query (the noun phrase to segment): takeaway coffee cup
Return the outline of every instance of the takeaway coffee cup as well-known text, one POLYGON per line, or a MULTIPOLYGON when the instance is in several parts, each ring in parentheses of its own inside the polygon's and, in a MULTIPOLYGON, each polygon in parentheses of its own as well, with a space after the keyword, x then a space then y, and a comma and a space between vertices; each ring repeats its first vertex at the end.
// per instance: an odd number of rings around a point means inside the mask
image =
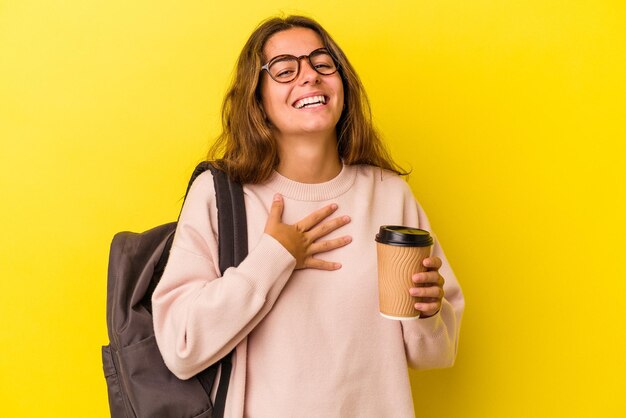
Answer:
POLYGON ((381 226, 375 240, 377 244, 378 278, 379 298, 379 310, 382 316, 392 319, 414 319, 419 318, 420 312, 413 308, 418 299, 409 294, 409 289, 416 286, 411 278, 416 273, 427 270, 422 263, 425 257, 430 256, 433 240, 429 232, 425 230, 403 226, 386 225, 381 226))

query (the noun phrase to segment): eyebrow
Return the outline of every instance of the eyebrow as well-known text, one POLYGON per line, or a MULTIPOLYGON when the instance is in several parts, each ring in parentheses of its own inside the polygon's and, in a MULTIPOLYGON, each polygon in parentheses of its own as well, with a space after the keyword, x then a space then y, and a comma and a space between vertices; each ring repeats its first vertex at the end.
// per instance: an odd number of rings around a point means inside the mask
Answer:
POLYGON ((303 56, 307 56, 316 51, 324 50, 327 53, 332 55, 326 46, 322 46, 312 50, 308 53, 307 54, 299 55, 289 54, 285 53, 277 55, 264 62, 268 63, 277 60, 280 58, 284 59, 285 58, 297 57, 296 58, 303 56))

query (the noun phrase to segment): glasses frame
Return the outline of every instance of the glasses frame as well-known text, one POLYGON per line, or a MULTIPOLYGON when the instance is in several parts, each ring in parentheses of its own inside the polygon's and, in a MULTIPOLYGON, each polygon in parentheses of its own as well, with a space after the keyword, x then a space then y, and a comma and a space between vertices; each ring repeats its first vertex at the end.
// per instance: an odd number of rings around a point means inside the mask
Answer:
POLYGON ((308 62, 310 67, 317 73, 324 76, 332 75, 336 73, 339 69, 339 64, 335 58, 326 47, 322 47, 315 50, 311 52, 307 55, 296 56, 288 54, 284 54, 274 57, 264 65, 261 67, 261 71, 265 70, 272 80, 279 83, 283 84, 290 83, 294 81, 298 78, 301 68, 301 60, 306 58, 308 62), (268 68, 275 62, 280 59, 284 59, 286 58, 291 58, 296 60, 297 66, 297 70, 292 80, 285 81, 281 81, 274 78, 268 68), (335 69, 332 73, 324 74, 319 71, 315 67, 312 63, 310 56, 320 52, 324 52, 328 54, 331 58, 335 65, 335 69))

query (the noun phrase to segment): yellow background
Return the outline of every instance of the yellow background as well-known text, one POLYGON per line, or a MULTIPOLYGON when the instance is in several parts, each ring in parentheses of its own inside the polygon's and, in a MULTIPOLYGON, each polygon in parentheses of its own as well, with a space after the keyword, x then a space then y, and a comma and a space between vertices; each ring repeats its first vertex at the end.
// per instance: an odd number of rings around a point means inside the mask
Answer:
POLYGON ((411 373, 418 417, 624 417, 625 329, 624 217, 626 62, 626 4, 621 0, 546 1, 428 0, 392 2, 376 1, 192 1, 116 0, 66 1, 0 0, 0 261, 0 411, 4 417, 108 417, 105 382, 101 368, 100 346, 106 343, 105 298, 108 246, 115 231, 140 231, 176 218, 189 174, 219 130, 219 107, 238 52, 255 25, 270 14, 301 12, 317 18, 339 42, 359 72, 370 95, 376 122, 399 162, 415 168, 409 182, 426 209, 463 286, 467 301, 457 365, 451 369, 411 373))

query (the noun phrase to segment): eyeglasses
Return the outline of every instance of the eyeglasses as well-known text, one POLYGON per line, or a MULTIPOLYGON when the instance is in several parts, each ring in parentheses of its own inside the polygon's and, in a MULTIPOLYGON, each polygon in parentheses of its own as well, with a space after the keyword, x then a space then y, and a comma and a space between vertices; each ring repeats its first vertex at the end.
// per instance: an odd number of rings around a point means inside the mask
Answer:
POLYGON ((261 67, 261 70, 265 70, 274 81, 281 83, 288 83, 296 79, 301 69, 300 61, 306 57, 311 67, 318 73, 322 75, 331 75, 338 71, 338 67, 333 57, 326 48, 320 48, 313 51, 308 55, 303 55, 298 57, 291 55, 280 55, 273 58, 266 64, 261 67))

